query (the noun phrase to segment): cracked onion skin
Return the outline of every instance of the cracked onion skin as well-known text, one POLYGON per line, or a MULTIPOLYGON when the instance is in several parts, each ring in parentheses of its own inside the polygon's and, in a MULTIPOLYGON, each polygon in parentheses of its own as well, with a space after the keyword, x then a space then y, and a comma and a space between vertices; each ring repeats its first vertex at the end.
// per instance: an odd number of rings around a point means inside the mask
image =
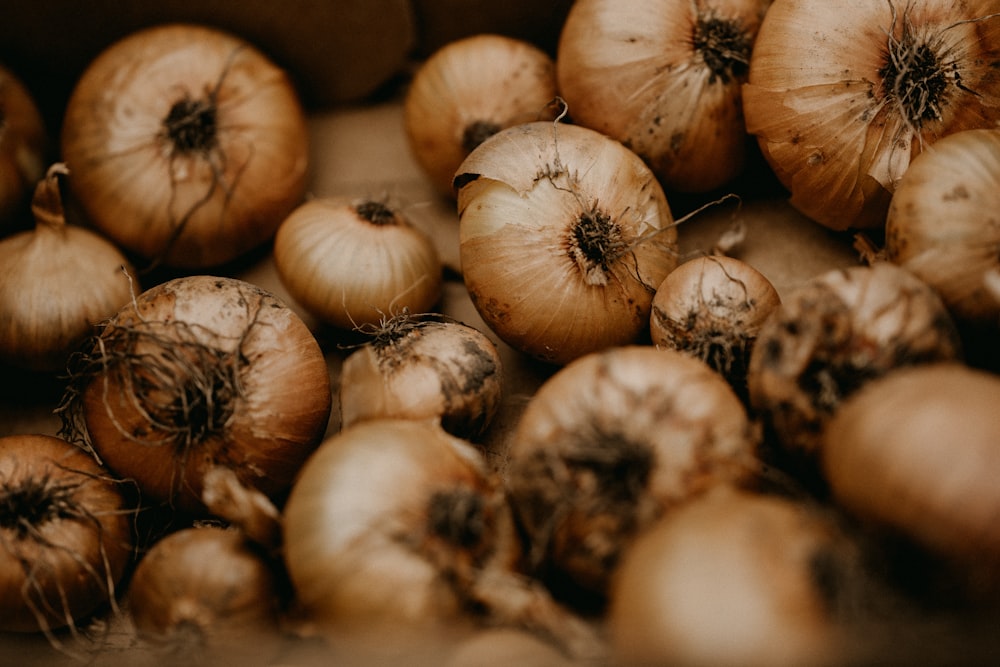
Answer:
POLYGON ((677 262, 677 231, 664 191, 646 163, 620 143, 588 128, 556 122, 534 122, 506 129, 481 144, 463 163, 455 178, 458 199, 460 255, 464 281, 474 305, 488 326, 508 345, 536 359, 558 365, 600 349, 634 342, 648 332, 651 303, 656 288, 677 262))

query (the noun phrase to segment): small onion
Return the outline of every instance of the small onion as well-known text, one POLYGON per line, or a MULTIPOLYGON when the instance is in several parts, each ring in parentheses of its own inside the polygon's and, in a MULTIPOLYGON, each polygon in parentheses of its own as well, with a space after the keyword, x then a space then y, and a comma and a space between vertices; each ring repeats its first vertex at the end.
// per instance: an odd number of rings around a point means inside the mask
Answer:
POLYGON ((123 247, 147 259, 182 268, 203 268, 228 262, 269 240, 285 216, 300 202, 305 191, 308 167, 307 130, 304 113, 289 77, 251 44, 233 35, 198 25, 170 24, 140 30, 107 47, 85 70, 68 101, 63 122, 61 144, 63 159, 72 171, 70 185, 90 221, 123 247))
POLYGON ((452 180, 457 169, 468 154, 485 139, 502 129, 525 122, 553 119, 555 110, 551 104, 556 97, 555 64, 549 55, 531 43, 508 36, 493 34, 476 34, 449 43, 435 51, 416 71, 406 95, 403 107, 405 132, 414 156, 435 187, 443 194, 454 196, 452 180))
POLYGON ((757 471, 756 434, 739 399, 723 378, 701 361, 674 350, 631 345, 589 354, 567 365, 543 383, 524 410, 511 441, 507 471, 507 488, 517 519, 528 539, 530 563, 545 580, 569 579, 574 589, 604 595, 609 575, 630 539, 663 513, 717 485, 750 482, 757 471))
POLYGON ((63 402, 64 430, 83 438, 112 471, 135 481, 146 499, 201 513, 204 477, 216 467, 231 468, 245 487, 259 490, 273 500, 283 497, 299 467, 325 434, 333 401, 327 363, 315 338, 297 314, 271 294, 239 279, 208 276, 187 276, 167 281, 143 292, 105 324, 100 333, 73 364, 73 378, 63 402))
POLYGON ((878 526, 902 533, 937 554, 950 558, 967 575, 972 590, 989 590, 994 597, 1000 589, 1000 489, 995 476, 1000 467, 1000 376, 953 362, 899 369, 873 381, 847 399, 833 415, 823 434, 822 466, 835 500, 851 512, 878 526))
POLYGON ((274 262, 282 283, 297 302, 319 319, 342 329, 378 324, 383 317, 408 309, 412 312, 425 312, 438 301, 441 293, 443 267, 435 245, 428 235, 410 223, 403 214, 383 203, 371 200, 336 197, 312 199, 300 205, 281 223, 274 240, 274 262))
POLYGON ((1000 276, 1000 129, 970 129, 949 135, 915 158, 895 190, 886 221, 886 255, 889 260, 909 270, 934 288, 957 320, 985 324, 995 328, 1000 326, 1000 295, 989 287, 989 275, 1000 276))
POLYGON ((33 187, 44 175, 48 136, 44 121, 33 97, 22 81, 8 68, 0 66, 0 231, 8 228, 27 199, 33 187))
POLYGON ((347 357, 341 367, 339 395, 342 428, 358 421, 382 417, 439 420, 445 430, 460 437, 474 439, 484 434, 497 412, 502 397, 503 381, 502 361, 497 347, 479 330, 456 321, 440 320, 403 313, 388 319, 373 334, 372 339, 347 357))
POLYGON ((657 290, 653 300, 650 327, 652 342, 659 346, 676 349, 703 360, 727 379, 742 398, 746 393, 746 373, 751 350, 761 325, 780 303, 780 297, 771 282, 751 265, 732 257, 713 255, 684 262, 668 274, 657 290))
POLYGON ((0 437, 0 600, 0 631, 39 632, 70 626, 114 600, 132 553, 132 520, 122 489, 89 454, 65 441, 49 435, 29 434, 0 437))
POLYGON ((92 230, 66 223, 60 190, 60 177, 66 174, 65 164, 51 166, 45 179, 38 183, 32 203, 36 224, 34 229, 18 232, 0 241, 0 359, 9 364, 37 371, 53 371, 65 369, 68 356, 87 336, 93 334, 97 324, 111 316, 127 303, 136 286, 128 260, 114 244, 92 230))
POLYGON ((128 611, 140 638, 155 649, 157 655, 176 664, 206 664, 259 665, 271 664, 280 647, 279 619, 283 606, 283 594, 277 566, 247 542, 239 530, 207 525, 180 529, 157 540, 141 558, 130 581, 127 594, 128 611))
POLYGON ((909 2, 901 0, 774 0, 761 26, 751 58, 748 82, 742 92, 747 129, 757 137, 763 152, 781 182, 791 191, 791 203, 811 219, 833 229, 883 227, 891 196, 914 155, 946 135, 959 130, 993 126, 1000 118, 1000 75, 995 64, 1000 58, 1000 21, 995 0, 909 2))
POLYGON ((697 500, 658 521, 642 534, 627 551, 614 575, 607 621, 616 666, 631 667, 659 665, 765 667, 841 664, 846 635, 838 617, 839 598, 855 596, 853 579, 858 579, 858 551, 830 516, 784 497, 760 495, 723 489, 697 500))
POLYGON ((538 121, 511 128, 494 135, 470 154, 456 176, 460 225, 460 255, 464 281, 475 306, 487 325, 510 346, 538 359, 560 365, 594 350, 634 342, 648 330, 652 294, 676 263, 676 230, 663 190, 643 160, 617 142, 585 127, 538 121))
POLYGON ((749 400, 786 450, 812 467, 824 425, 843 400, 867 382, 901 366, 954 359, 962 355, 956 327, 939 297, 930 287, 905 270, 885 261, 869 266, 856 266, 828 271, 809 280, 787 294, 781 304, 763 324, 751 353, 748 371, 749 400))
POLYGON ((744 167, 749 142, 742 113, 741 86, 745 81, 754 39, 770 0, 721 0, 681 2, 674 0, 579 0, 573 4, 562 29, 557 56, 558 85, 573 121, 619 140, 645 159, 669 191, 704 192, 720 187, 735 178, 744 167))

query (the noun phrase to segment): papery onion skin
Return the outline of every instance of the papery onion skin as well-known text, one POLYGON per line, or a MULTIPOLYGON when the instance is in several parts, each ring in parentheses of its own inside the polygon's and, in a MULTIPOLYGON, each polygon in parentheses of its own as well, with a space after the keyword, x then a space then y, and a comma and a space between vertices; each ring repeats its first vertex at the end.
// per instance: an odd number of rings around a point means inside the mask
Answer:
POLYGON ((428 312, 441 296, 443 265, 432 239, 422 230, 412 225, 400 211, 381 202, 347 197, 314 198, 300 205, 281 223, 274 240, 273 257, 280 279, 293 298, 312 314, 327 323, 346 330, 377 324, 384 318, 408 310, 415 313, 428 312))
POLYGON ((940 140, 915 158, 894 192, 886 221, 885 250, 888 259, 912 272, 936 290, 957 321, 995 327, 1000 326, 1000 296, 988 289, 987 276, 1000 271, 1000 129, 975 129, 955 133, 940 140))
POLYGON ((74 349, 96 330, 97 325, 114 314, 127 303, 139 285, 129 261, 113 243, 91 229, 66 223, 59 189, 60 165, 54 165, 45 179, 38 184, 32 206, 36 221, 35 229, 18 232, 0 241, 0 360, 15 366, 41 372, 65 371, 67 360, 74 349))
POLYGON ((201 275, 176 278, 146 290, 108 322, 74 371, 87 440, 99 457, 117 474, 135 480, 146 501, 165 503, 189 512, 205 512, 201 499, 203 476, 216 465, 234 469, 241 483, 277 501, 283 497, 302 463, 323 438, 332 408, 332 390, 326 360, 313 334, 291 309, 266 290, 234 278, 201 275))
POLYGON ((498 411, 503 392, 503 365, 497 346, 479 330, 456 321, 438 320, 403 314, 387 321, 366 344, 350 353, 341 366, 339 392, 341 426, 346 427, 356 422, 376 418, 438 419, 446 431, 462 438, 475 439, 484 434, 498 411))
POLYGON ((16 224, 14 218, 31 193, 34 186, 44 175, 49 139, 46 126, 35 100, 23 82, 8 68, 0 65, 0 232, 16 224))
POLYGON ((435 51, 416 71, 403 101, 404 126, 412 154, 437 190, 448 197, 454 197, 453 178, 456 171, 471 150, 493 133, 519 123, 555 118, 555 109, 552 103, 557 94, 555 63, 547 53, 531 43, 504 35, 483 33, 455 40, 435 51))
POLYGON ((1000 486, 996 482, 996 472, 1000 467, 1000 420, 996 414, 1000 401, 1000 376, 953 362, 899 369, 874 380, 846 400, 832 417, 823 434, 822 467, 835 501, 862 520, 904 535, 937 554, 950 559, 964 573, 974 595, 1000 593, 1000 526, 995 518, 1000 514, 1000 486))
POLYGON ((604 595, 609 576, 628 541, 656 518, 717 485, 752 483, 759 470, 756 457, 757 435, 740 400, 723 378, 703 362, 675 350, 643 346, 626 346, 589 354, 568 364, 544 383, 524 410, 511 441, 506 472, 508 494, 530 546, 529 558, 541 577, 566 577, 582 590, 604 595))
POLYGON ((308 138, 304 112, 288 75, 245 40, 215 29, 191 24, 167 24, 138 31, 109 46, 85 69, 66 106, 61 139, 62 157, 73 173, 70 185, 90 221, 120 245, 146 259, 184 269, 202 269, 227 263, 270 240, 281 221, 302 200, 308 177, 308 138))
MULTIPOLYGON (((960 130, 991 126, 1000 120, 1000 19, 992 0, 906 2, 883 0, 855 0, 833 3, 822 0, 775 0, 762 23, 751 59, 748 83, 742 89, 747 129, 758 137, 763 153, 791 195, 791 203, 810 218, 832 229, 883 227, 891 195, 913 157, 944 136, 960 130), (919 73, 911 80, 886 68, 891 33, 897 55, 901 43, 915 44, 908 70, 919 73), (936 58, 941 66, 928 69, 927 64, 936 58), (908 43, 904 30, 916 37, 908 43), (898 94, 904 88, 910 97, 898 94)), ((909 62, 903 57, 900 72, 909 62)))
POLYGON ((742 113, 741 86, 745 80, 754 37, 770 0, 720 0, 689 2, 670 0, 579 0, 573 4, 562 29, 556 58, 560 93, 566 101, 573 121, 619 140, 642 157, 650 165, 668 191, 707 192, 729 183, 744 169, 749 142, 742 113))
POLYGON ((537 359, 560 365, 587 353, 612 346, 633 343, 648 331, 650 306, 655 288, 677 263, 677 233, 663 189, 641 159, 618 142, 581 126, 539 122, 514 127, 496 134, 469 155, 456 176, 463 278, 477 311, 496 334, 514 348, 537 359))
POLYGON ((870 266, 857 266, 828 271, 803 283, 784 296, 782 303, 762 326, 750 357, 748 384, 751 405, 786 450, 811 469, 821 444, 822 428, 842 400, 869 381, 899 367, 961 358, 962 350, 955 323, 934 290, 907 271, 883 260, 870 266))
POLYGON ((0 600, 0 629, 7 632, 29 632, 48 631, 71 625, 113 600, 133 553, 132 513, 122 488, 87 452, 57 437, 41 434, 25 434, 0 437, 0 600))

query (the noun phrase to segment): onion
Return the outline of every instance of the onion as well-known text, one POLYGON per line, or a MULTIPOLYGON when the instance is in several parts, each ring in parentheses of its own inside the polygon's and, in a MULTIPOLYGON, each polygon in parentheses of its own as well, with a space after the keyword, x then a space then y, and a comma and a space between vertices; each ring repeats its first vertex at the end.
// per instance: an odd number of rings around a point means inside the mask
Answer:
POLYGON ((276 656, 281 644, 279 625, 283 604, 280 578, 275 564, 246 542, 240 531, 209 525, 181 529, 157 540, 141 558, 129 583, 127 600, 130 616, 139 635, 164 661, 187 664, 265 664, 276 656))
POLYGON ((793 460, 788 463, 806 463, 805 473, 814 465, 823 427, 844 399, 869 381, 898 367, 958 358, 962 354, 955 325, 937 294, 927 285, 903 269, 884 261, 870 266, 856 266, 825 272, 799 285, 783 298, 782 304, 763 324, 751 353, 748 371, 748 387, 751 404, 793 460))
POLYGON ((530 562, 540 577, 551 582, 569 581, 571 592, 604 595, 610 574, 628 541, 663 513, 717 485, 749 482, 757 471, 756 436, 743 405, 723 378, 703 362, 675 350, 631 345, 589 354, 568 364, 543 383, 524 410, 511 441, 507 469, 507 488, 516 517, 528 540, 530 562))
POLYGON ((115 603, 116 588, 121 581, 132 554, 131 512, 118 482, 114 481, 90 455, 60 438, 41 434, 23 434, 0 437, 0 600, 0 630, 7 632, 46 632, 55 643, 60 641, 50 632, 67 626, 75 631, 76 623, 106 605, 115 603))
POLYGON ((0 232, 16 225, 15 220, 35 184, 43 177, 49 138, 41 113, 33 97, 22 81, 8 68, 0 65, 0 232))
POLYGON ((953 362, 898 369, 872 381, 843 402, 831 418, 823 434, 822 467, 835 500, 857 516, 878 527, 903 534, 926 549, 951 560, 976 595, 1000 593, 1000 486, 996 482, 996 472, 1000 467, 1000 419, 996 416, 1000 400, 1000 376, 953 362))
POLYGON ((549 639, 577 658, 600 649, 587 625, 557 605, 541 586, 517 571, 521 552, 500 482, 487 472, 482 455, 465 441, 455 438, 430 421, 378 419, 357 423, 328 438, 304 466, 283 510, 284 554, 297 605, 334 648, 345 645, 367 655, 405 656, 414 651, 437 650, 483 625, 522 628, 549 639))
POLYGON ((91 223, 126 249, 155 262, 190 269, 221 265, 268 241, 286 215, 299 203, 305 191, 308 165, 307 130, 303 110, 288 76, 252 45, 233 35, 197 25, 169 24, 140 30, 107 47, 85 70, 68 101, 63 122, 61 144, 63 159, 73 172, 69 183, 91 223))
POLYGON ((378 322, 385 316, 408 308, 411 312, 425 312, 441 298, 442 264, 432 238, 412 224, 403 214, 383 203, 371 200, 339 197, 312 199, 299 206, 281 223, 274 241, 274 261, 280 280, 295 300, 317 318, 346 330, 378 322))
POLYGON ((889 260, 909 270, 934 288, 957 320, 989 326, 995 329, 1000 325, 1000 294, 989 287, 990 276, 1000 276, 1000 219, 996 216, 1000 207, 1000 130, 992 128, 957 132, 936 142, 930 149, 915 158, 894 192, 886 221, 886 255, 889 260))
POLYGON ((341 426, 345 427, 362 420, 385 417, 439 420, 445 430, 460 437, 474 439, 484 434, 497 412, 502 397, 503 373, 501 357, 495 344, 476 328, 454 321, 415 316, 405 312, 387 320, 374 332, 370 341, 351 353, 342 363, 339 391, 341 426))
POLYGON ((556 97, 555 64, 549 55, 529 42, 508 36, 495 34, 475 34, 448 43, 437 50, 416 70, 405 97, 403 108, 405 133, 413 155, 438 191, 454 197, 452 179, 465 157, 485 139, 500 130, 524 122, 551 119, 555 116, 551 103, 556 97))
POLYGON ((652 342, 659 346, 676 349, 703 360, 726 378, 740 397, 746 397, 746 375, 750 352, 762 324, 780 303, 780 297, 771 282, 752 266, 741 260, 721 255, 712 255, 686 261, 670 272, 657 289, 652 304, 650 327, 652 342))
POLYGON ((743 170, 749 144, 741 107, 741 85, 745 82, 754 38, 770 0, 721 0, 681 2, 674 0, 579 0, 573 4, 562 29, 556 61, 560 94, 567 102, 573 121, 621 141, 648 162, 667 190, 706 192, 728 183, 743 170))
POLYGON ((614 574, 607 620, 615 665, 689 665, 759 667, 841 664, 846 635, 838 612, 844 598, 857 594, 858 552, 830 516, 788 498, 719 489, 666 516, 637 537, 614 574))
POLYGON ((781 182, 791 191, 791 203, 811 219, 834 229, 883 227, 891 196, 914 156, 948 133, 993 125, 1000 119, 1000 74, 994 64, 1000 59, 1000 16, 993 0, 907 2, 899 0, 855 0, 833 3, 822 0, 774 0, 761 26, 751 59, 748 84, 743 87, 743 98, 747 129, 756 135, 763 152, 781 182))
POLYGON ((134 481, 148 501, 170 504, 185 511, 204 512, 201 496, 204 476, 217 466, 234 470, 242 484, 277 500, 283 497, 299 467, 324 435, 333 402, 326 360, 315 338, 298 316, 270 293, 238 279, 208 276, 187 276, 164 282, 140 294, 103 326, 100 334, 74 363, 72 379, 63 402, 64 430, 84 439, 111 470, 134 481))
POLYGON ((667 201, 656 178, 636 155, 617 142, 585 127, 538 121, 508 129, 491 137, 469 155, 456 177, 460 223, 460 255, 464 281, 475 306, 487 325, 511 347, 543 361, 562 364, 595 350, 636 341, 648 329, 651 300, 656 287, 676 264, 676 231, 667 201))

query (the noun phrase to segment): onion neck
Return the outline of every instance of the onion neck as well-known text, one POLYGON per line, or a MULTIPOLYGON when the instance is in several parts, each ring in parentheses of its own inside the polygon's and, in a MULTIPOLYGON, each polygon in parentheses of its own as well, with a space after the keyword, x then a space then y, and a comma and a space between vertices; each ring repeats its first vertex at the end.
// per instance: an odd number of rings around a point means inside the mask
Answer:
POLYGON ((69 174, 66 164, 58 163, 50 167, 44 179, 40 181, 36 187, 31 204, 32 213, 38 229, 62 229, 65 225, 65 213, 61 193, 60 176, 69 174))
POLYGON ((389 206, 382 202, 368 200, 356 206, 355 209, 357 215, 366 221, 376 226, 381 226, 394 225, 399 223, 397 215, 389 206))
POLYGON ((163 134, 170 142, 176 154, 206 153, 215 148, 218 142, 217 121, 217 110, 214 101, 210 99, 193 100, 187 96, 174 103, 163 122, 163 134))
POLYGON ((461 145, 466 153, 470 153, 486 140, 498 132, 502 129, 500 125, 491 121, 477 120, 466 125, 463 132, 461 145))

